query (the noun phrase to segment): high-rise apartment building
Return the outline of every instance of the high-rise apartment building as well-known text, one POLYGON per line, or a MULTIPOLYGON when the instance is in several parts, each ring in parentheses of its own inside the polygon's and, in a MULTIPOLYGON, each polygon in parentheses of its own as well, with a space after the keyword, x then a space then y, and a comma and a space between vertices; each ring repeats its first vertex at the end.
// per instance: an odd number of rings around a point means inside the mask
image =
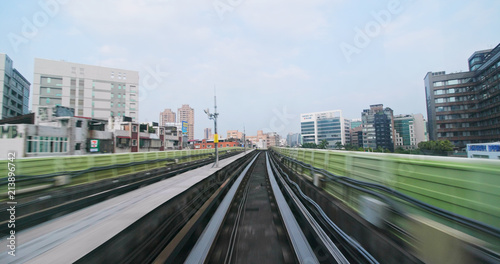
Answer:
POLYGON ((211 128, 205 128, 204 131, 204 139, 213 139, 213 136, 211 128))
POLYGON ((313 113, 301 114, 301 134, 303 139, 303 143, 313 143, 318 144, 325 139, 329 143, 328 148, 335 148, 338 141, 343 145, 350 142, 350 119, 343 118, 341 109, 330 111, 313 113))
POLYGON ((384 108, 382 104, 377 104, 375 105, 370 105, 370 109, 364 109, 362 113, 363 137, 363 147, 375 149, 379 147, 390 150, 390 151, 394 151, 394 137, 395 139, 394 125, 393 110, 388 107, 384 108))
POLYGON ((165 124, 170 123, 176 123, 176 113, 174 112, 170 109, 166 109, 162 112, 160 112, 159 122, 160 126, 165 126, 165 124))
POLYGON ((36 58, 34 70, 33 98, 32 102, 33 106, 33 111, 37 114, 39 106, 48 106, 59 105, 67 107, 74 108, 76 116, 90 117, 108 120, 109 117, 131 117, 133 121, 138 121, 139 113, 139 103, 138 99, 139 85, 139 75, 137 71, 103 67, 75 63, 63 61, 56 61, 36 58))
POLYGON ((29 94, 30 84, 23 75, 16 70, 13 66, 13 61, 5 54, 0 54, 0 89, 2 96, 0 99, 0 105, 2 106, 1 119, 5 118, 28 114, 29 110, 29 94))
POLYGON ((468 60, 469 72, 464 72, 447 74, 443 71, 439 72, 428 72, 425 77, 424 82, 425 83, 428 121, 428 134, 430 140, 450 140, 456 147, 465 148, 468 143, 478 143, 500 141, 500 44, 493 49, 474 52, 468 60))
POLYGON ((289 147, 296 147, 302 144, 302 137, 300 133, 289 133, 287 136, 286 140, 289 147))
POLYGON ((423 141, 427 141, 426 124, 422 114, 414 114, 412 115, 400 115, 394 116, 395 142, 396 148, 401 147, 405 149, 416 149, 419 143, 423 141))
POLYGON ((357 128, 358 127, 362 127, 362 120, 360 119, 352 119, 351 122, 351 129, 357 128))
POLYGON ((178 108, 178 113, 177 111, 178 117, 178 122, 180 122, 184 121, 188 123, 188 140, 193 140, 194 138, 194 109, 189 106, 188 104, 184 104, 181 108, 178 108))
POLYGON ((359 125, 361 126, 351 127, 351 142, 350 144, 355 147, 360 148, 358 147, 363 147, 363 129, 362 125, 359 125))

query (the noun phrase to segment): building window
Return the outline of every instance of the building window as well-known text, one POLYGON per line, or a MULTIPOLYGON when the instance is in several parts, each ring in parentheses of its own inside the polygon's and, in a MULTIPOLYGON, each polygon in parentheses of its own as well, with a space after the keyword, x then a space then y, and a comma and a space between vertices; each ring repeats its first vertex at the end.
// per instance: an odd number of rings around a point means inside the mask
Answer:
POLYGON ((81 129, 82 125, 82 121, 81 120, 77 120, 76 125, 76 127, 80 127, 81 129))
POLYGON ((137 140, 136 139, 132 139, 132 146, 137 146, 137 140))
POLYGON ((80 150, 81 148, 81 143, 76 143, 75 146, 75 150, 80 150))
POLYGON ((132 128, 132 132, 137 132, 137 125, 133 125, 132 128))
POLYGON ((67 151, 68 138, 64 137, 46 137, 32 136, 28 136, 26 151, 28 153, 63 153, 67 151))

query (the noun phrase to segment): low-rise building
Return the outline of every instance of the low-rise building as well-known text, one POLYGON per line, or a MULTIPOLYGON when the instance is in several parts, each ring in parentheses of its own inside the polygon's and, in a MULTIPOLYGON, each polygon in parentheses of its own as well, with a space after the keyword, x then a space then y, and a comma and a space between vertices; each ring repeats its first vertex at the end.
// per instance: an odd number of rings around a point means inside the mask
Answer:
POLYGON ((215 148, 215 144, 218 144, 218 148, 237 147, 242 145, 243 144, 238 141, 228 141, 228 139, 219 139, 219 143, 214 143, 214 140, 208 140, 205 139, 201 140, 197 140, 193 142, 194 148, 195 149, 213 149, 215 148))
POLYGON ((243 139, 243 132, 239 132, 238 130, 228 130, 227 132, 227 136, 228 140, 230 138, 239 139, 243 139))
POLYGON ((64 116, 55 118, 50 122, 41 122, 38 124, 6 124, 0 125, 0 144, 8 151, 0 154, 0 159, 7 159, 7 152, 16 151, 16 157, 37 157, 67 155, 80 155, 94 153, 114 153, 113 140, 113 132, 105 131, 103 125, 106 121, 96 119, 64 116))
POLYGON ((470 158, 478 158, 493 159, 500 160, 500 142, 496 142, 492 143, 485 143, 471 144, 467 144, 467 157, 470 158))
POLYGON ((124 121, 124 117, 116 117, 103 120, 85 117, 73 117, 74 109, 60 106, 38 107, 38 113, 34 119, 36 124, 0 124, 0 142, 8 151, 0 155, 0 159, 7 158, 7 152, 16 152, 16 157, 35 157, 69 155, 78 155, 102 153, 118 153, 158 151, 178 149, 180 147, 177 127, 160 126, 156 123, 142 124, 129 121, 124 121))

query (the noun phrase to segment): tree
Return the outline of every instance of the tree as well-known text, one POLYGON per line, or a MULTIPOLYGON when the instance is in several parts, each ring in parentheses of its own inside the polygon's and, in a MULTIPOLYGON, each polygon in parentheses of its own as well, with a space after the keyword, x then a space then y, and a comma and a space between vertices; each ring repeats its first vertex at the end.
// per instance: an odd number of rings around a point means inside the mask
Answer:
POLYGON ((452 151, 454 147, 454 145, 448 140, 440 140, 436 141, 424 141, 419 143, 418 146, 419 150, 423 152, 425 154, 436 154, 443 155, 448 151, 452 151))
POLYGON ((442 141, 438 141, 437 146, 438 144, 438 149, 441 151, 453 151, 454 147, 454 145, 448 140, 440 140, 442 141))
POLYGON ((380 146, 379 146, 374 150, 372 151, 375 152, 380 152, 380 153, 384 152, 384 149, 380 146))
POLYGON ((314 143, 304 143, 303 145, 302 143, 302 148, 309 148, 313 149, 317 148, 317 145, 314 143))
POLYGON ((395 153, 404 154, 408 154, 408 151, 402 148, 403 147, 398 147, 395 151, 395 153))
POLYGON ((350 144, 345 144, 347 145, 344 145, 345 150, 356 150, 357 148, 350 144))
POLYGON ((327 149, 327 148, 329 144, 327 140, 323 139, 317 147, 317 148, 322 149, 327 149))
POLYGON ((335 148, 337 149, 341 149, 343 146, 341 142, 339 141, 338 140, 335 144, 335 148))

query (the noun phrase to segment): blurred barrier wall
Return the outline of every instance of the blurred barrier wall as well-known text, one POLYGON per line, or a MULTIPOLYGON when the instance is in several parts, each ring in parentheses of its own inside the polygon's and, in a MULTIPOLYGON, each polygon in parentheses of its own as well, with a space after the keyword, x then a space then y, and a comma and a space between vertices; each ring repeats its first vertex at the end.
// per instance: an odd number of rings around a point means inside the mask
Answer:
POLYGON ((391 188, 424 202, 460 215, 471 218, 495 227, 500 228, 500 161, 426 156, 341 151, 289 148, 277 148, 273 150, 286 156, 311 165, 317 168, 321 168, 339 176, 344 176, 363 181, 380 184, 391 188))
MULTIPOLYGON (((51 184, 56 181, 58 176, 51 176, 51 174, 66 172, 71 175, 70 185, 79 184, 141 171, 153 169, 164 166, 168 164, 188 162, 209 157, 214 153, 214 149, 204 149, 202 150, 181 150, 114 154, 105 154, 74 156, 40 157, 34 158, 20 158, 13 161, 15 165, 16 183, 16 192, 20 192, 24 189, 36 188, 36 186, 44 184, 51 184), (104 167, 113 165, 124 165, 122 166, 113 166, 116 168, 101 169, 84 173, 71 173, 97 167, 104 167), (142 163, 129 165, 131 163, 142 163)), ((2 179, 2 186, 7 185, 7 167, 10 160, 0 160, 0 168, 4 171, 2 179)), ((220 154, 224 154, 230 151, 244 150, 238 147, 218 149, 220 154)))

